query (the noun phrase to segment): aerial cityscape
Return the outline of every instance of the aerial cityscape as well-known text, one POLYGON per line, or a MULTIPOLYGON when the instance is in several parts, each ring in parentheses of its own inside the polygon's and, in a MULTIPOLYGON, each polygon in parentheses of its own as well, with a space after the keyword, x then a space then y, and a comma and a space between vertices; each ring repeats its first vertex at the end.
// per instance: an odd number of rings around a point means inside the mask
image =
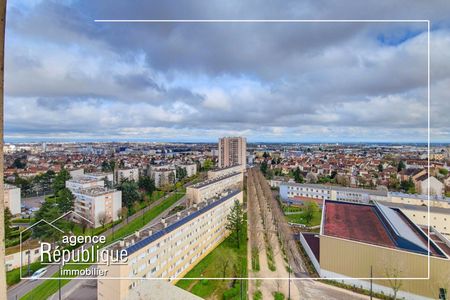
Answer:
POLYGON ((24 0, 0 2, 0 72, 2 120, 0 215, 0 300, 305 300, 398 300, 450 300, 450 3, 446 0, 341 1, 237 1, 204 1, 24 0))

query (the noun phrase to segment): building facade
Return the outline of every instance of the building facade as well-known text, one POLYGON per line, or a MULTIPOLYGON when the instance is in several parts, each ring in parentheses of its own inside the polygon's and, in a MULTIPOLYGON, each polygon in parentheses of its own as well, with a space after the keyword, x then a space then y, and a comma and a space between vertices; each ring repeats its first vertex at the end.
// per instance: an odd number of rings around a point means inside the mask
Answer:
POLYGON ((209 179, 213 179, 219 177, 225 176, 233 173, 242 172, 242 170, 243 170, 241 165, 234 165, 236 166, 232 166, 224 168, 219 168, 211 170, 207 172, 208 178, 209 179))
POLYGON ((186 195, 189 203, 199 203, 206 200, 211 198, 218 197, 225 191, 240 188, 242 187, 243 179, 243 173, 238 172, 219 177, 213 178, 187 187, 186 191, 186 195))
POLYGON ((245 167, 246 163, 246 137, 225 137, 219 139, 218 145, 219 155, 219 165, 218 163, 219 168, 224 168, 236 165, 240 165, 245 167))
MULTIPOLYGON (((102 225, 102 223, 109 223, 119 219, 122 206, 122 192, 114 189, 108 189, 110 188, 96 186, 84 189, 73 190, 72 192, 75 196, 74 211, 78 214, 89 220, 93 224, 88 224, 94 227, 98 227, 102 225)), ((82 222, 82 219, 76 219, 76 221, 82 222)))
POLYGON ((12 215, 16 215, 21 213, 21 192, 20 188, 17 187, 9 184, 4 184, 4 201, 5 207, 9 208, 10 211, 12 215))
POLYGON ((325 201, 320 234, 301 234, 301 242, 317 271, 322 278, 327 278, 350 285, 370 289, 370 278, 373 277, 373 291, 387 295, 394 295, 394 285, 399 287, 397 298, 418 300, 429 299, 439 299, 439 294, 450 289, 450 241, 432 228, 417 226, 401 210, 376 203, 372 205, 329 201, 325 201), (424 278, 424 280, 408 280, 403 278, 424 278), (430 268, 428 268, 428 254, 430 258, 430 268), (428 236, 430 240, 429 249, 427 244, 428 236))
POLYGON ((108 249, 115 250, 126 249, 128 254, 128 264, 101 266, 101 268, 108 270, 108 277, 121 277, 120 281, 98 279, 97 299, 126 299, 131 290, 145 284, 145 280, 149 278, 162 278, 175 282, 183 276, 204 257, 227 237, 229 233, 225 228, 229 212, 235 201, 242 202, 243 191, 233 191, 219 199, 212 199, 193 205, 187 209, 172 216, 150 227, 140 231, 114 244, 110 245, 108 249))
POLYGON ((114 182, 118 184, 125 180, 131 181, 138 182, 139 178, 139 169, 137 168, 129 168, 125 169, 119 169, 115 170, 114 177, 114 182))

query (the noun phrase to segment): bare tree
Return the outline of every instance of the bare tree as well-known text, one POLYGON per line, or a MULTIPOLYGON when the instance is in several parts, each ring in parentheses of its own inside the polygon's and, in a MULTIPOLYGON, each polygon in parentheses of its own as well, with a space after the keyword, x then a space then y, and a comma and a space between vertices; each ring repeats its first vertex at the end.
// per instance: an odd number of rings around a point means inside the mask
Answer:
POLYGON ((399 279, 401 276, 401 272, 397 267, 393 266, 387 266, 385 270, 386 278, 387 276, 389 285, 393 291, 393 300, 397 299, 397 296, 398 292, 402 286, 402 284, 403 284, 401 279, 399 279))
POLYGON ((107 222, 108 218, 106 214, 107 213, 101 212, 103 213, 98 214, 98 219, 99 223, 102 225, 103 229, 104 227, 107 222))

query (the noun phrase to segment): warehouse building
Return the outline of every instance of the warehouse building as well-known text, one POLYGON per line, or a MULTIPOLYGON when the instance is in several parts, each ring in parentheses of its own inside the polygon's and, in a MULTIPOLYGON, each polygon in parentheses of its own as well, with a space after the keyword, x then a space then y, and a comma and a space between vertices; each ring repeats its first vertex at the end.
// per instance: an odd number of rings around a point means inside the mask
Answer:
POLYGON ((399 208, 392 208, 376 202, 373 205, 325 200, 322 215, 322 221, 320 234, 300 234, 300 240, 321 278, 327 278, 366 289, 370 289, 370 279, 373 278, 373 291, 387 295, 393 295, 394 285, 399 287, 397 298, 414 299, 439 299, 440 295, 447 293, 450 287, 450 241, 434 229, 416 225, 399 208), (404 278, 423 278, 423 280, 408 280, 404 278), (430 265, 428 275, 428 256, 430 265))

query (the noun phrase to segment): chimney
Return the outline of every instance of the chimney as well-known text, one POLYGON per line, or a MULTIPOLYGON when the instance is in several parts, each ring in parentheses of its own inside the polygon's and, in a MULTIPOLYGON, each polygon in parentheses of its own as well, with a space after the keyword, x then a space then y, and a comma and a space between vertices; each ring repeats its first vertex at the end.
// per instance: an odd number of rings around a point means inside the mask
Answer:
POLYGON ((136 238, 139 238, 140 237, 140 233, 141 232, 137 231, 135 233, 136 238))

